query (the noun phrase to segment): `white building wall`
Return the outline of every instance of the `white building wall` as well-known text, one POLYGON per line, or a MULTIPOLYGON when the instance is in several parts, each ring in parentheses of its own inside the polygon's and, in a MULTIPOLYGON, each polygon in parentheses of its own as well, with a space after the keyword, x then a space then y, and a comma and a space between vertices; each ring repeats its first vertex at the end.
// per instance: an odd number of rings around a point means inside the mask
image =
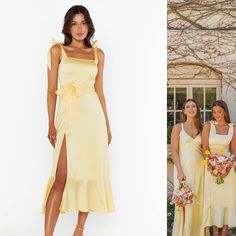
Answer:
POLYGON ((236 82, 234 82, 233 81, 232 86, 228 86, 227 84, 223 84, 222 87, 222 99, 227 103, 229 110, 231 118, 231 121, 236 123, 236 92, 232 87, 236 86, 236 82))

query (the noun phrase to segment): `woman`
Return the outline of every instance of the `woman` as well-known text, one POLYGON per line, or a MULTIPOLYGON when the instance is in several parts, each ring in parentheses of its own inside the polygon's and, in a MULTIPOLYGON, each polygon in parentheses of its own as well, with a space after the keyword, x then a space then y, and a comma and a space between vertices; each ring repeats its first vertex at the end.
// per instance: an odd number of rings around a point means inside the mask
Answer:
POLYGON ((111 212, 114 210, 109 175, 108 145, 111 141, 111 135, 104 94, 103 93, 103 78, 104 54, 102 50, 97 48, 96 44, 91 45, 91 40, 95 31, 93 24, 88 11, 85 7, 77 5, 70 8, 66 14, 64 20, 64 24, 62 32, 65 36, 63 45, 57 43, 49 50, 48 77, 48 95, 47 99, 49 123, 48 139, 54 148, 52 169, 46 190, 42 210, 45 215, 45 236, 52 236, 59 214, 66 212, 78 212, 78 221, 73 236, 82 236, 85 222, 90 211, 99 212, 111 212), (56 104, 56 94, 59 98, 59 104, 54 126, 54 116, 56 104), (57 90, 58 79, 61 87, 57 90))
POLYGON ((172 157, 174 162, 174 187, 175 189, 179 187, 181 181, 185 179, 186 180, 186 184, 190 186, 194 192, 196 200, 192 205, 187 205, 183 208, 175 209, 175 215, 173 231, 172 236, 199 236, 203 234, 203 232, 200 227, 202 214, 202 202, 203 180, 203 173, 204 169, 202 165, 201 140, 201 133, 202 127, 200 119, 200 112, 199 107, 194 99, 187 99, 184 103, 182 108, 182 112, 184 119, 184 123, 176 124, 173 128, 171 138, 172 157))
MULTIPOLYGON (((207 170, 205 172, 204 197, 203 226, 206 227, 213 226, 213 235, 219 235, 218 227, 222 227, 222 236, 228 235, 228 226, 232 227, 236 227, 236 190, 235 186, 236 180, 236 174, 232 168, 225 176, 224 183, 219 185, 215 183, 216 178, 210 174, 207 170)), ((205 124, 203 129, 202 136, 202 144, 203 152, 209 150, 213 153, 222 150, 225 152, 230 152, 236 156, 236 128, 231 124, 230 117, 227 105, 224 101, 220 100, 216 100, 212 105, 212 121, 205 124)), ((210 234, 207 231, 206 234, 210 234)))

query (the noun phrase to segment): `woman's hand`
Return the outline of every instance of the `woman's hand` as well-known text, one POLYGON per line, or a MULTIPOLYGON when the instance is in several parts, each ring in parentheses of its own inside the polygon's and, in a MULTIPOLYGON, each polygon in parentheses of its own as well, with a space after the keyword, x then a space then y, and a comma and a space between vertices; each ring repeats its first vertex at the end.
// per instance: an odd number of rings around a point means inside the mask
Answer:
POLYGON ((107 130, 108 140, 108 146, 110 144, 112 137, 110 129, 107 130))
POLYGON ((184 171, 179 171, 177 174, 177 178, 179 181, 180 182, 185 179, 186 179, 186 177, 184 173, 182 172, 184 171))
POLYGON ((48 133, 48 137, 49 141, 54 148, 55 148, 56 138, 56 129, 54 125, 55 124, 50 124, 49 127, 48 133))

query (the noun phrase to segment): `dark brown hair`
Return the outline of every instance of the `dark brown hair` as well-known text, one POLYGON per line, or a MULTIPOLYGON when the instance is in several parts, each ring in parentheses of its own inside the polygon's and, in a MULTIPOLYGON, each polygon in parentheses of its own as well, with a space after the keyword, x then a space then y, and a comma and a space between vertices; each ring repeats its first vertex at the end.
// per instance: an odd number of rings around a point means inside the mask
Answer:
POLYGON ((198 132, 199 134, 202 130, 201 116, 200 109, 198 103, 195 99, 187 99, 183 104, 182 108, 182 112, 184 123, 187 119, 187 117, 184 113, 184 110, 186 105, 188 102, 192 102, 195 103, 197 109, 197 113, 195 117, 194 118, 194 122, 196 127, 197 127, 198 132))
POLYGON ((64 19, 64 23, 63 27, 62 32, 64 35, 64 45, 68 45, 71 43, 72 39, 72 37, 69 31, 71 27, 71 23, 75 14, 79 14, 79 13, 83 14, 87 25, 88 25, 88 33, 85 39, 84 40, 85 45, 88 47, 92 47, 91 43, 91 39, 93 36, 95 32, 95 29, 91 18, 89 12, 84 6, 80 5, 75 5, 70 8, 65 15, 64 19))
POLYGON ((222 100, 217 100, 214 102, 213 103, 211 108, 212 112, 212 120, 216 120, 215 119, 213 115, 213 107, 217 106, 221 107, 224 111, 224 116, 225 120, 227 123, 231 123, 230 115, 229 112, 227 104, 222 100))

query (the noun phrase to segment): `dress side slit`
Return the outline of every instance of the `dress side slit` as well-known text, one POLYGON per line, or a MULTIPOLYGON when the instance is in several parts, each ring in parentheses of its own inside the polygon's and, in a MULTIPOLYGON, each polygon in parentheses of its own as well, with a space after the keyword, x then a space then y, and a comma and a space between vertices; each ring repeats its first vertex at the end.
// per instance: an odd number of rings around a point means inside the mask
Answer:
POLYGON ((66 134, 64 134, 62 140, 61 144, 58 158, 56 168, 54 179, 49 192, 46 201, 46 205, 47 203, 48 197, 49 197, 54 187, 58 188, 57 184, 58 185, 60 185, 60 187, 65 186, 63 187, 63 191, 64 191, 67 179, 68 170, 67 169, 67 147, 66 138, 66 134))

